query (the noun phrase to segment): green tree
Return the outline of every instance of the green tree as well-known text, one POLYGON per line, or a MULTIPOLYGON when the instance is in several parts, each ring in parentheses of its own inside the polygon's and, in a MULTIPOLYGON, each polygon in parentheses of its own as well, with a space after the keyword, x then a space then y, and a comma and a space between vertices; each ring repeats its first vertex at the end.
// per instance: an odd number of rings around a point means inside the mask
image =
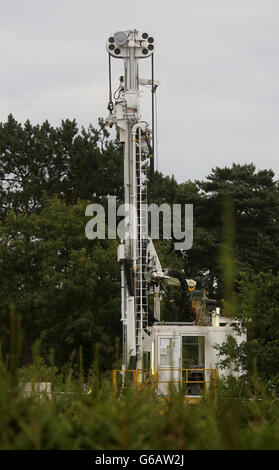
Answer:
POLYGON ((91 201, 110 194, 120 197, 122 193, 122 159, 119 144, 108 139, 109 135, 101 120, 99 130, 90 125, 87 130, 83 128, 79 131, 76 121, 64 120, 60 127, 54 128, 46 121, 41 125, 32 126, 28 119, 23 126, 10 115, 6 123, 0 123, 0 184, 1 214, 3 218, 8 210, 12 208, 17 212, 23 212, 27 214, 41 210, 43 194, 45 193, 50 196, 57 194, 66 201, 74 204, 78 198, 91 201))
POLYGON ((236 273, 242 271, 255 273, 271 269, 275 273, 279 268, 279 259, 277 247, 279 242, 279 200, 278 183, 274 178, 273 170, 261 170, 256 172, 254 164, 237 165, 233 164, 231 168, 215 168, 205 181, 197 183, 202 195, 202 201, 197 216, 197 223, 201 230, 208 233, 209 246, 210 258, 207 258, 207 267, 217 278, 220 288, 223 284, 222 265, 218 262, 223 241, 223 231, 225 216, 223 209, 225 200, 230 198, 234 206, 234 211, 231 217, 231 222, 234 232, 234 247, 236 262, 236 273))
POLYGON ((219 348, 219 352, 224 356, 220 364, 227 367, 230 366, 238 370, 243 369, 250 377, 257 373, 263 379, 274 385, 278 392, 279 388, 279 326, 279 275, 269 271, 255 274, 249 273, 241 273, 241 277, 238 281, 238 291, 235 295, 235 314, 241 321, 242 327, 245 327, 247 332, 247 342, 239 344, 231 337, 219 348))
POLYGON ((1 226, 0 265, 0 296, 2 300, 0 309, 1 323, 1 337, 6 339, 6 352, 8 348, 7 330, 9 305, 13 304, 16 312, 21 318, 24 332, 23 361, 27 363, 30 358, 32 344, 39 338, 42 350, 46 357, 51 347, 55 350, 57 362, 61 365, 70 360, 77 360, 79 345, 83 347, 85 366, 88 367, 93 358, 95 344, 100 343, 101 365, 108 368, 114 360, 115 341, 120 332, 120 323, 119 319, 120 303, 119 267, 116 258, 117 241, 113 240, 102 240, 90 241, 85 237, 84 228, 88 220, 84 215, 85 208, 88 203, 79 201, 74 205, 68 205, 57 197, 43 199, 43 208, 39 214, 17 214, 13 211, 8 212, 5 222, 1 226))

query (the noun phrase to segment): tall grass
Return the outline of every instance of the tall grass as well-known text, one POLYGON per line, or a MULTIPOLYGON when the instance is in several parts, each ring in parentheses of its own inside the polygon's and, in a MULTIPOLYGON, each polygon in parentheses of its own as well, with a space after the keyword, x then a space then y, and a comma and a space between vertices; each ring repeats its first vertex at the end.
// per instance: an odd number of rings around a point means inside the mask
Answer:
POLYGON ((141 391, 132 388, 121 395, 113 393, 112 382, 109 378, 94 377, 94 367, 86 378, 86 392, 81 381, 81 370, 74 370, 69 366, 60 372, 52 365, 47 367, 37 353, 35 347, 33 363, 27 368, 17 370, 17 385, 13 375, 5 363, 0 361, 0 449, 49 449, 124 450, 217 449, 279 449, 279 401, 256 377, 254 383, 247 383, 243 378, 238 380, 231 377, 225 382, 218 382, 217 393, 210 392, 204 396, 199 404, 185 404, 183 394, 173 390, 169 398, 158 397, 152 388, 146 388, 141 391), (35 393, 25 398, 18 383, 24 379, 33 382, 51 379, 53 387, 52 399, 35 393))

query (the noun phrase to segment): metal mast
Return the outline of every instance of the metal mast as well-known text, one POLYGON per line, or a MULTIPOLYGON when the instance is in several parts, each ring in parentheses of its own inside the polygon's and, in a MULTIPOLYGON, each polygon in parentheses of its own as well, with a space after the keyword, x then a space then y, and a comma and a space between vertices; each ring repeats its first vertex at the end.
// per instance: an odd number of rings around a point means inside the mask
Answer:
POLYGON ((112 103, 111 91, 109 106, 110 114, 107 120, 108 125, 115 124, 124 148, 124 191, 125 213, 125 235, 118 248, 118 257, 121 267, 121 317, 123 328, 123 368, 128 367, 134 369, 141 369, 143 365, 143 346, 144 332, 148 324, 147 268, 148 217, 147 208, 147 178, 146 173, 151 151, 150 137, 151 133, 146 123, 141 120, 139 99, 140 95, 139 88, 140 82, 138 70, 138 61, 148 57, 153 54, 154 46, 154 38, 148 33, 135 30, 117 32, 109 37, 107 44, 107 50, 109 54, 109 64, 111 57, 124 59, 124 75, 120 79, 119 91, 116 101, 112 103))

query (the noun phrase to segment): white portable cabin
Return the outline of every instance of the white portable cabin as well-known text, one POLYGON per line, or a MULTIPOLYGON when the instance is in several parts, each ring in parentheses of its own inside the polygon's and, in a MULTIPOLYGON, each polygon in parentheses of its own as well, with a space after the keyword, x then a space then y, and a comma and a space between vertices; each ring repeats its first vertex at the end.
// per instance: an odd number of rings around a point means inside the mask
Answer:
POLYGON ((193 323, 165 322, 156 322, 150 329, 151 333, 150 338, 146 338, 145 347, 145 351, 149 351, 152 374, 156 376, 157 388, 158 394, 167 394, 168 392, 170 383, 176 384, 176 388, 184 383, 186 395, 195 396, 200 395, 201 390, 208 389, 212 381, 221 376, 225 377, 231 374, 235 375, 236 373, 228 369, 220 369, 219 366, 220 359, 218 355, 218 350, 214 347, 221 344, 226 341, 228 335, 232 335, 236 340, 238 344, 246 340, 246 333, 237 334, 234 326, 240 322, 213 314, 211 324, 204 326, 193 323), (186 362, 190 356, 192 359, 192 363, 186 362))

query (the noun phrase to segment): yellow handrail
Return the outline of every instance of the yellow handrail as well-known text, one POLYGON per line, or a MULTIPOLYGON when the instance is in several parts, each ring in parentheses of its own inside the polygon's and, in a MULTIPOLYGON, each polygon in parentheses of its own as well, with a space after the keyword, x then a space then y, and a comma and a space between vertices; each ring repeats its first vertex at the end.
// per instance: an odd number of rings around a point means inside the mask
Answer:
MULTIPOLYGON (((169 368, 159 368, 154 375, 149 371, 145 371, 141 369, 131 370, 113 370, 113 387, 115 392, 117 392, 117 373, 121 374, 122 376, 128 373, 132 373, 132 381, 131 385, 136 387, 142 389, 144 385, 150 385, 154 386, 159 383, 167 383, 196 384, 200 384, 204 383, 205 385, 209 383, 213 383, 213 386, 216 387, 217 377, 217 369, 207 369, 203 368, 195 369, 169 368), (185 376, 186 380, 164 380, 166 381, 159 380, 159 372, 165 372, 167 371, 176 371, 185 372, 185 376), (210 378, 210 380, 189 380, 189 372, 211 372, 213 377, 210 378), (140 374, 144 379, 144 375, 148 375, 145 381, 140 381, 140 374), (151 382, 153 378, 153 383, 151 382)), ((121 390, 125 389, 130 388, 122 385, 120 388, 121 390)))

